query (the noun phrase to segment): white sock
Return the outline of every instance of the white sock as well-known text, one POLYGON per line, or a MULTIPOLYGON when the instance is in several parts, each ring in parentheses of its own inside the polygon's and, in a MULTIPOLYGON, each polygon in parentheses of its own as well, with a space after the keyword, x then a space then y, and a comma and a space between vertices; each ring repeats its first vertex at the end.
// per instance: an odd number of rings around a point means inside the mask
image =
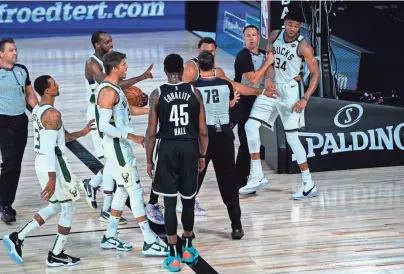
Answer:
POLYGON ((148 244, 151 244, 155 242, 156 240, 157 235, 152 231, 149 225, 149 223, 147 219, 146 221, 140 222, 139 225, 143 234, 145 242, 148 244))
POLYGON ((263 173, 262 169, 261 160, 259 159, 255 160, 251 160, 251 171, 252 171, 257 174, 261 174, 263 173))
POLYGON ((18 231, 18 237, 20 240, 24 240, 26 236, 40 226, 38 222, 34 219, 30 220, 25 226, 18 231))
POLYGON ((52 249, 52 253, 55 255, 59 255, 63 250, 66 242, 67 240, 68 235, 63 235, 59 233, 58 233, 56 238, 55 243, 52 249))
POLYGON ((108 211, 109 213, 111 206, 113 197, 112 193, 108 194, 104 193, 104 200, 103 207, 102 211, 105 212, 103 211, 108 211))
POLYGON ((306 170, 302 171, 301 170, 302 176, 302 181, 307 183, 311 183, 312 181, 311 175, 309 169, 306 170))
POLYGON ((100 170, 96 175, 96 176, 91 179, 89 183, 93 188, 96 188, 100 186, 102 182, 102 178, 103 176, 100 170))
POLYGON ((105 235, 107 238, 115 236, 117 232, 118 225, 120 218, 121 217, 117 217, 110 215, 108 228, 105 235))

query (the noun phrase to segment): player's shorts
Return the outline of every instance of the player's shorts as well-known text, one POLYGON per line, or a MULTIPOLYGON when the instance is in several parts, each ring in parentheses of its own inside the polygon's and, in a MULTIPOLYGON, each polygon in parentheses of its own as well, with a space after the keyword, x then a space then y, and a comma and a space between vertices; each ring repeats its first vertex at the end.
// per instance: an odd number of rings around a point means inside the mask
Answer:
POLYGON ((292 110, 293 106, 301 99, 304 94, 303 84, 299 81, 293 80, 288 83, 282 84, 275 84, 280 97, 276 99, 268 97, 264 95, 259 95, 255 101, 249 116, 250 118, 258 121, 267 126, 273 130, 274 123, 279 114, 281 119, 281 120, 286 131, 293 131, 305 127, 304 110, 300 113, 294 112, 292 110))
MULTIPOLYGON (((76 180, 76 176, 72 173, 67 157, 64 155, 57 155, 56 174, 56 182, 55 191, 49 202, 53 203, 57 203, 74 202, 81 197, 80 195, 76 180)), ((38 154, 35 159, 35 167, 36 173, 42 189, 46 187, 49 180, 46 161, 46 155, 38 154)))
POLYGON ((159 140, 156 151, 155 169, 154 180, 152 184, 153 192, 158 195, 170 197, 176 197, 179 193, 183 199, 192 199, 197 193, 198 184, 199 148, 198 141, 185 141, 163 140, 159 140))
MULTIPOLYGON (((97 125, 95 121, 94 124, 94 126, 95 130, 90 131, 91 136, 94 148, 95 148, 96 156, 100 159, 104 158, 104 154, 102 146, 102 138, 101 138, 97 129, 97 125)), ((96 105, 91 103, 89 103, 86 116, 87 120, 87 122, 95 118, 95 109, 96 105)))
POLYGON ((140 181, 139 176, 137 169, 136 162, 136 158, 133 153, 131 141, 125 139, 117 138, 112 138, 108 136, 104 136, 103 141, 104 154, 106 159, 105 168, 107 169, 106 171, 116 182, 117 186, 126 188, 130 187, 134 185, 140 185, 140 181))

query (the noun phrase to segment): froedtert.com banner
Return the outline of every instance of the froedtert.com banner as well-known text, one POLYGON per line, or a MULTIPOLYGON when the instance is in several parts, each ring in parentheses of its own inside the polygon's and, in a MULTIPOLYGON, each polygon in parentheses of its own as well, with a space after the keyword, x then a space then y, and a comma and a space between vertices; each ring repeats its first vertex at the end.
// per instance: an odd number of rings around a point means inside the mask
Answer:
POLYGON ((113 33, 125 33, 166 31, 181 30, 185 29, 185 1, 0 1, 0 37, 11 37, 16 38, 31 37, 72 35, 87 34, 100 29, 113 33))

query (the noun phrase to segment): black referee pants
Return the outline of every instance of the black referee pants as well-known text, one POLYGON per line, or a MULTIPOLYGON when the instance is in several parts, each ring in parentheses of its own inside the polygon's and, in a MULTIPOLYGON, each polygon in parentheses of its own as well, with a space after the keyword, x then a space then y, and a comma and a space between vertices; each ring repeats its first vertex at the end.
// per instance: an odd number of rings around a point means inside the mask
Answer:
POLYGON ((212 161, 216 175, 217 180, 221 196, 223 201, 226 206, 231 222, 231 226, 233 230, 242 228, 241 221, 241 211, 239 201, 239 197, 238 188, 235 179, 235 157, 234 138, 234 134, 228 125, 222 125, 222 132, 216 132, 214 127, 208 126, 209 134, 209 141, 206 158, 206 165, 204 170, 199 174, 198 183, 198 193, 202 183, 208 166, 211 160, 212 161))
POLYGON ((28 119, 25 113, 20 115, 14 116, 0 115, 0 151, 2 158, 0 178, 0 206, 11 206, 14 202, 20 177, 22 160, 27 142, 28 132, 28 119))

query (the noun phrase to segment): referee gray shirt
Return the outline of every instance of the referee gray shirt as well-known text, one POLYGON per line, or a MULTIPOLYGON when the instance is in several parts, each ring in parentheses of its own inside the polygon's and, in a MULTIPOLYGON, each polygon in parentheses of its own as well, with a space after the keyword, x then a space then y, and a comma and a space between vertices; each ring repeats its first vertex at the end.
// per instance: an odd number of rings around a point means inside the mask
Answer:
POLYGON ((24 113, 26 106, 26 86, 29 86, 31 83, 28 72, 27 68, 23 65, 19 64, 15 64, 12 69, 0 67, 0 115, 16 116, 24 113))

